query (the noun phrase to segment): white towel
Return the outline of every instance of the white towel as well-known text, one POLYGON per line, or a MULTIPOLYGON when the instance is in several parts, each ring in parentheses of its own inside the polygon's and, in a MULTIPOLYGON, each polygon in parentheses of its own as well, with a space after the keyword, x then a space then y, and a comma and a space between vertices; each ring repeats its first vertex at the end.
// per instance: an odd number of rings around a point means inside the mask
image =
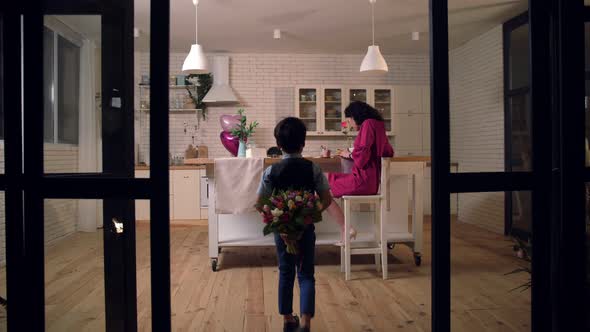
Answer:
POLYGON ((256 205, 257 191, 263 171, 264 158, 221 158, 215 160, 215 190, 216 194, 215 207, 216 214, 237 214, 255 211, 254 205, 256 205))

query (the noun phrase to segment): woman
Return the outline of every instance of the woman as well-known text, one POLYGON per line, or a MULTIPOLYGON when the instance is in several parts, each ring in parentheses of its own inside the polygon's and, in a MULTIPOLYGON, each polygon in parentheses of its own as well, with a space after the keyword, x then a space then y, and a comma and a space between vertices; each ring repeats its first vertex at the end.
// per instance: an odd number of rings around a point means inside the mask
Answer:
MULTIPOLYGON (((373 195, 378 192, 381 172, 381 157, 393 157, 394 152, 387 137, 383 118, 377 110, 364 102, 354 101, 345 110, 345 117, 350 127, 359 132, 354 142, 353 152, 343 151, 338 154, 342 157, 352 159, 353 163, 352 173, 348 174, 330 173, 328 179, 334 197, 339 198, 345 195, 373 195)), ((343 240, 344 240, 344 215, 340 206, 333 202, 327 210, 340 226, 343 240)), ((356 230, 351 227, 350 235, 353 240, 356 236, 356 230)))

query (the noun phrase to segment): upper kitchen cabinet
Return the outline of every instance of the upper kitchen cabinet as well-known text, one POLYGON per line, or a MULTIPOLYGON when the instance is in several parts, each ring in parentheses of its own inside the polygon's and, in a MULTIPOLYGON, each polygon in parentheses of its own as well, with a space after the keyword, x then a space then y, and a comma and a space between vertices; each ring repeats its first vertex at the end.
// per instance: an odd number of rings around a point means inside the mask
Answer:
POLYGON ((348 98, 347 99, 347 105, 354 101, 363 101, 361 102, 369 103, 368 96, 368 89, 366 88, 347 88, 346 90, 348 98))
POLYGON ((420 86, 395 86, 396 97, 395 98, 395 105, 396 113, 405 114, 423 113, 422 108, 423 105, 422 100, 422 92, 420 86))
POLYGON ((322 133, 329 134, 340 134, 342 131, 341 123, 344 117, 344 109, 345 105, 343 103, 343 88, 323 87, 323 111, 319 113, 323 116, 322 121, 322 133))
POLYGON ((295 115, 304 121, 308 129, 308 135, 313 136, 338 136, 342 135, 341 122, 345 120, 344 110, 351 102, 356 101, 366 102, 380 111, 385 120, 385 125, 389 135, 393 135, 393 108, 394 90, 389 86, 357 87, 327 86, 296 87, 295 115))
POLYGON ((388 133, 392 133, 392 98, 392 88, 377 88, 372 90, 372 94, 373 106, 380 112, 383 117, 385 121, 385 128, 388 133))
POLYGON ((296 90, 296 101, 295 108, 296 116, 304 122, 307 128, 309 135, 317 135, 321 133, 321 118, 320 109, 318 100, 320 100, 321 95, 319 87, 298 87, 296 90))
POLYGON ((430 155, 430 91, 428 86, 394 86, 394 92, 393 133, 395 136, 395 142, 394 146, 397 156, 430 155))

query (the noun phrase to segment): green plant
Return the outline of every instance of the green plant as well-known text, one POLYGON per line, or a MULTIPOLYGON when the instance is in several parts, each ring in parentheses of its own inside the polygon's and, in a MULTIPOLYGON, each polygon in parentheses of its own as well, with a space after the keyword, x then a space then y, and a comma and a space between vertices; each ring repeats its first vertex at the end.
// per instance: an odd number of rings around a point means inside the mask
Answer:
POLYGON ((241 117, 240 124, 230 132, 234 137, 238 137, 240 141, 247 142, 248 138, 254 134, 256 127, 260 124, 256 121, 252 121, 249 125, 246 124, 247 120, 246 116, 243 114, 245 113, 244 109, 238 109, 238 113, 241 117))
POLYGON ((508 275, 525 272, 529 274, 529 278, 527 282, 512 289, 510 291, 520 290, 525 291, 532 287, 532 282, 530 276, 532 273, 531 266, 532 254, 532 245, 530 242, 526 242, 522 240, 517 238, 512 238, 515 243, 512 247, 517 256, 518 257, 526 262, 526 266, 522 266, 510 272, 503 274, 508 275))
POLYGON ((185 79, 186 89, 195 106, 195 108, 201 110, 201 115, 203 120, 206 120, 207 116, 207 108, 206 104, 202 102, 204 96, 208 93, 212 86, 213 78, 211 74, 189 74, 185 79), (194 79, 196 77, 198 81, 193 85, 194 79), (191 89, 194 85, 195 90, 191 89))

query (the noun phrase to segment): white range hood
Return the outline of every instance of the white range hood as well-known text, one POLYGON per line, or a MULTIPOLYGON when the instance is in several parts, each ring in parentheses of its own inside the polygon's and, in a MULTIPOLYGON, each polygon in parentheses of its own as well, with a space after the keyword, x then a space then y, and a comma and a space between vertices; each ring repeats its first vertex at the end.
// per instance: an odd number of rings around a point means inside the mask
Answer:
POLYGON ((229 56, 214 56, 212 62, 211 71, 213 75, 213 83, 211 88, 203 99, 203 103, 232 103, 239 102, 233 90, 229 84, 229 56))

